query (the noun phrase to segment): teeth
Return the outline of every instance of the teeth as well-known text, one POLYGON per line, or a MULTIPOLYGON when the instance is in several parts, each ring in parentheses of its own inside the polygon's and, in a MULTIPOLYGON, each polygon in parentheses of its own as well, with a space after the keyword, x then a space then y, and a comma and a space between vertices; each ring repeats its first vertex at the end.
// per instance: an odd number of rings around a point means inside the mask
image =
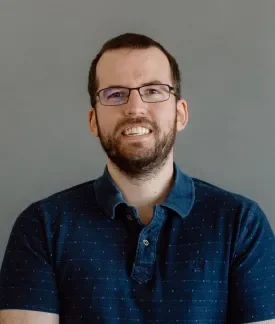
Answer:
POLYGON ((132 127, 134 128, 127 129, 122 133, 125 135, 141 135, 148 134, 150 132, 149 129, 147 129, 143 127, 132 127))

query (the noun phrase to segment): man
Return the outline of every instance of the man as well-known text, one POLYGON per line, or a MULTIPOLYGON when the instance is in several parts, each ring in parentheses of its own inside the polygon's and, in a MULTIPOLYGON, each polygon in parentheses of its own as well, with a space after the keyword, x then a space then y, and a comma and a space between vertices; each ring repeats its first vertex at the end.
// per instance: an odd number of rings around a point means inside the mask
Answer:
POLYGON ((193 178, 183 173, 173 159, 176 133, 184 129, 188 120, 187 103, 180 97, 180 73, 175 59, 158 43, 146 36, 128 33, 119 36, 107 42, 92 63, 89 75, 89 91, 92 107, 89 113, 89 123, 92 134, 98 137, 107 157, 107 164, 103 175, 99 178, 55 194, 31 205, 16 220, 9 240, 1 270, 0 292, 1 324, 12 323, 170 323, 275 323, 275 238, 265 215, 256 203, 242 196, 223 190, 201 180, 193 178))

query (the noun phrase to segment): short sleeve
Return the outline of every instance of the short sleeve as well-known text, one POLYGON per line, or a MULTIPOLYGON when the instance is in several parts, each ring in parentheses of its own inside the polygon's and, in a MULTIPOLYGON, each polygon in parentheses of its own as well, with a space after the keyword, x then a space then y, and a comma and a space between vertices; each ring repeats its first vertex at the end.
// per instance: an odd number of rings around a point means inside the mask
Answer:
POLYGON ((240 233, 230 273, 229 288, 229 304, 228 315, 230 319, 228 323, 247 323, 275 319, 275 237, 270 225, 264 213, 256 203, 253 204, 246 218, 245 216, 241 227, 242 229, 240 233))
POLYGON ((59 313, 58 295, 55 276, 51 262, 51 256, 48 248, 46 231, 45 230, 45 221, 42 216, 39 204, 37 203, 31 205, 21 213, 14 223, 8 242, 4 256, 0 274, 0 309, 13 309, 30 310, 54 313, 59 313))

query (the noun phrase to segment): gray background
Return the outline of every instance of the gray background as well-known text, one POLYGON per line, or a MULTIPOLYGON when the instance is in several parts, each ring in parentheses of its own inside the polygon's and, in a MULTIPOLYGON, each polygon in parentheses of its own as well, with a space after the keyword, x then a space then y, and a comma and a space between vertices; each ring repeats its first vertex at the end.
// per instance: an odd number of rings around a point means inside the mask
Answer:
POLYGON ((274 127, 275 115, 275 0, 197 0, 179 1, 79 0, 0 0, 0 189, 0 262, 3 256, 12 225, 19 213, 31 203, 55 192, 96 177, 103 171, 105 157, 97 140, 89 133, 87 116, 89 107, 89 98, 86 90, 88 70, 92 59, 106 40, 126 31, 144 33, 161 42, 177 59, 181 68, 183 80, 183 95, 189 104, 190 121, 187 127, 178 137, 176 147, 176 160, 185 172, 231 191, 242 194, 258 202, 265 212, 274 230, 275 224, 274 190, 275 182, 275 131, 274 127))

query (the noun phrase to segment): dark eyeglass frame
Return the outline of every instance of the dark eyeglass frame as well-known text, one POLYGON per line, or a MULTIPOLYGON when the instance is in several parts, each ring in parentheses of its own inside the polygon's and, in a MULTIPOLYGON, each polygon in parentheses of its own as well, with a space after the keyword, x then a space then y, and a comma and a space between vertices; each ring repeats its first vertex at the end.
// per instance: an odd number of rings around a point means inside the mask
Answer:
POLYGON ((175 97, 176 95, 176 94, 170 91, 174 91, 175 89, 175 88, 167 84, 153 83, 154 84, 149 84, 138 87, 131 88, 125 87, 110 87, 104 88, 96 92, 96 98, 99 98, 100 103, 105 106, 117 106, 127 104, 129 100, 130 95, 132 90, 138 90, 140 97, 143 102, 152 103, 162 102, 166 101, 170 99, 170 95, 173 94, 175 97), (103 91, 107 90, 108 89, 113 89, 111 88, 125 89, 129 90, 129 93, 127 97, 127 101, 122 103, 123 104, 109 105, 103 104, 100 98, 100 96, 99 94, 103 91), (167 86, 169 89, 169 95, 167 99, 159 101, 153 102, 152 102, 144 100, 143 99, 139 89, 150 86, 156 86, 154 85, 161 86, 167 86))

